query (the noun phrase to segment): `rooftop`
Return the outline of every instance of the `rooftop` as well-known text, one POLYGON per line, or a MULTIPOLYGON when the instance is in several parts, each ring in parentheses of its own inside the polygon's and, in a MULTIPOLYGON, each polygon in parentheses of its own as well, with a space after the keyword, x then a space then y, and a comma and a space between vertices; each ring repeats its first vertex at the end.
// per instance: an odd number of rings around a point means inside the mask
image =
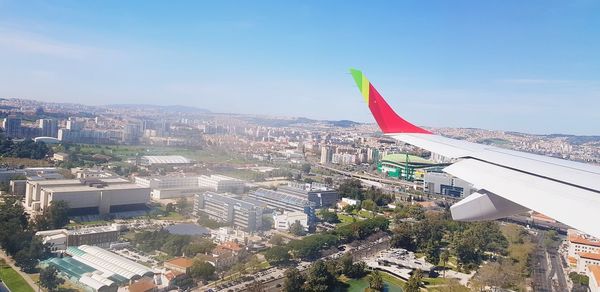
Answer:
POLYGON ((142 156, 142 158, 146 160, 150 164, 188 164, 192 161, 182 156, 176 155, 167 155, 165 156, 142 156))
POLYGON ((85 185, 73 185, 61 186, 49 187, 43 188, 47 191, 54 192, 81 192, 90 191, 113 190, 119 190, 142 189, 150 189, 136 184, 130 183, 126 184, 120 184, 108 185, 100 187, 91 186, 85 185))
POLYGON ((430 165, 436 164, 432 161, 415 155, 412 155, 404 153, 397 153, 393 154, 389 154, 385 156, 380 160, 390 162, 397 164, 405 164, 407 161, 407 154, 408 156, 408 163, 411 164, 432 164, 430 165))
POLYGON ((569 241, 572 243, 591 246, 600 247, 600 241, 593 241, 588 239, 581 236, 576 235, 572 235, 570 236, 569 237, 569 241))
POLYGON ((598 265, 588 265, 588 269, 590 270, 590 274, 593 276, 594 280, 593 282, 589 282, 591 283, 589 284, 596 283, 597 287, 600 287, 600 266, 598 265))
POLYGON ((580 252, 579 255, 580 257, 593 260, 600 261, 600 254, 596 253, 594 253, 580 252))
POLYGON ((193 261, 190 259, 182 257, 178 257, 165 262, 166 263, 176 266, 181 267, 186 269, 192 266, 193 265, 193 261))

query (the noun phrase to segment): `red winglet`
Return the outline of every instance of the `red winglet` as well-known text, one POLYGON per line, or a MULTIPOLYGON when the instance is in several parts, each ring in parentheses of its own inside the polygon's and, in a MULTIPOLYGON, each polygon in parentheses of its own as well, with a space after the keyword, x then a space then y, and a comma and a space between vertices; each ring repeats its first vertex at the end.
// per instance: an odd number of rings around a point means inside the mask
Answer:
POLYGON ((416 126, 397 115, 391 107, 387 103, 363 74, 361 71, 354 69, 350 69, 351 73, 358 87, 361 92, 381 130, 386 134, 401 133, 417 133, 432 134, 431 132, 417 126, 416 126))
POLYGON ((414 125, 396 114, 396 113, 388 104, 372 85, 369 82, 369 108, 383 133, 418 133, 433 134, 429 131, 414 125))

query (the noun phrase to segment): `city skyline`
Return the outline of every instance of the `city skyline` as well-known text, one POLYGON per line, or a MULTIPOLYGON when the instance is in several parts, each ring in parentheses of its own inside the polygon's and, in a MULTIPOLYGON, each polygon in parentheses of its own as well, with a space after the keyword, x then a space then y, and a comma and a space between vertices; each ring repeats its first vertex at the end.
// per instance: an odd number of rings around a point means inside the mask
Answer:
POLYGON ((543 134, 554 133, 600 135, 597 125, 600 87, 598 62, 594 57, 600 42, 588 36, 598 34, 598 20, 594 16, 598 3, 583 1, 570 3, 508 2, 496 5, 468 1, 450 5, 439 1, 429 5, 413 2, 399 4, 381 3, 366 7, 344 3, 317 4, 313 2, 299 4, 264 2, 255 4, 221 3, 180 3, 170 5, 108 2, 86 5, 75 2, 27 5, 11 1, 0 1, 0 61, 6 65, 0 71, 0 96, 85 104, 146 103, 163 105, 178 104, 205 108, 214 112, 306 117, 323 120, 349 120, 372 123, 372 119, 355 93, 347 68, 354 66, 369 74, 394 108, 416 124, 433 127, 469 127, 543 134), (477 10, 478 14, 468 14, 469 9, 477 10))

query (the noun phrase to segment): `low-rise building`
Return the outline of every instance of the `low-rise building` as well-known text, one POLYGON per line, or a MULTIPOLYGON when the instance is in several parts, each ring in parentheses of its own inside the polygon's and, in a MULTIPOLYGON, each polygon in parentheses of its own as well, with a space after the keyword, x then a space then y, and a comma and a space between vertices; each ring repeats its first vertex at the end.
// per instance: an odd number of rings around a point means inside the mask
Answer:
MULTIPOLYGON (((600 242, 596 239, 581 233, 574 229, 569 229, 567 233, 567 249, 568 251, 567 258, 570 266, 579 272, 585 271, 586 266, 578 266, 582 261, 580 261, 580 257, 578 256, 580 253, 593 254, 600 254, 600 242)), ((584 258, 583 263, 586 263, 584 258)))
POLYGON ((119 224, 113 224, 106 226, 88 227, 70 230, 64 229, 57 229, 37 232, 36 235, 42 238, 43 243, 47 243, 50 244, 53 251, 64 250, 69 246, 77 246, 84 245, 97 246, 105 248, 110 247, 110 244, 118 241, 121 228, 119 224))
POLYGON ((69 160, 69 154, 67 153, 62 152, 58 152, 53 154, 53 160, 58 161, 60 161, 65 162, 69 160))
POLYGON ((299 222, 303 226, 305 230, 308 230, 309 225, 308 224, 308 218, 307 214, 303 212, 296 211, 294 212, 285 212, 282 214, 274 214, 273 216, 274 224, 274 228, 278 230, 285 230, 285 231, 289 230, 290 226, 296 222, 299 222))
POLYGON ((165 155, 163 156, 142 156, 140 159, 140 165, 152 168, 157 167, 171 167, 191 165, 193 162, 189 159, 179 155, 165 155))
POLYGON ((455 197, 464 197, 468 196, 474 192, 475 190, 471 184, 463 180, 448 174, 439 172, 426 172, 423 178, 423 187, 425 192, 430 194, 434 194, 450 196, 455 197))
POLYGON ((164 267, 173 271, 179 272, 180 273, 184 273, 188 274, 190 269, 191 268, 193 264, 193 260, 183 257, 178 257, 165 262, 164 263, 164 267))

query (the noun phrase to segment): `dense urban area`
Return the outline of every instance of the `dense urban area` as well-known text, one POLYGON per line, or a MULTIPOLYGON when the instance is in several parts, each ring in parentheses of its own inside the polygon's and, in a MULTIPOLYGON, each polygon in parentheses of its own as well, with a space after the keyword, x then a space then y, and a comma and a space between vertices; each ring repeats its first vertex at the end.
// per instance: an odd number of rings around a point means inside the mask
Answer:
MULTIPOLYGON (((215 113, 206 110, 181 106, 120 105, 100 106, 52 103, 20 99, 1 99, 0 114, 3 120, 0 142, 0 291, 227 291, 453 291, 600 291, 600 241, 539 213, 529 212, 492 222, 458 222, 451 219, 449 206, 476 191, 475 187, 442 171, 450 160, 382 136, 374 124, 215 113)), ((439 128, 430 130, 448 137, 600 165, 600 137, 563 135, 541 135, 474 129, 439 128)))

